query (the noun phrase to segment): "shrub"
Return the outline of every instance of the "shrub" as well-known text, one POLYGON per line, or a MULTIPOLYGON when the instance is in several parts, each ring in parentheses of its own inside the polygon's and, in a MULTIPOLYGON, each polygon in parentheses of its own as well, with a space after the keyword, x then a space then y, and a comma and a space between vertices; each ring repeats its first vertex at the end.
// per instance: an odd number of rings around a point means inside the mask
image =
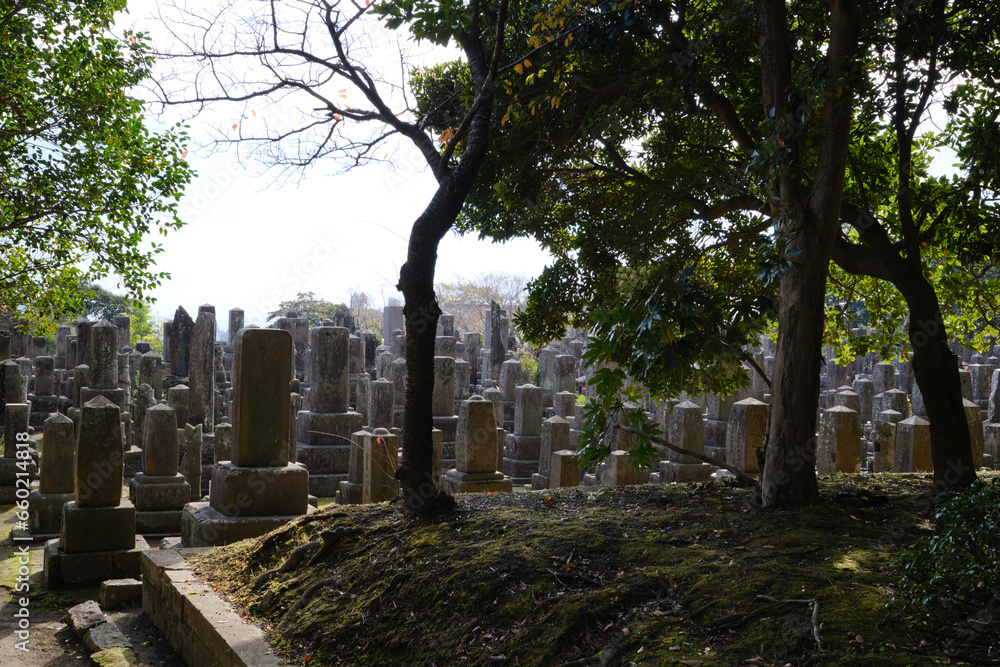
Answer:
POLYGON ((938 499, 933 515, 937 528, 935 535, 922 538, 896 559, 896 570, 900 576, 898 601, 927 615, 958 612, 964 615, 973 615, 986 611, 992 616, 1000 611, 1000 480, 991 484, 978 484, 972 489, 945 493, 938 499))

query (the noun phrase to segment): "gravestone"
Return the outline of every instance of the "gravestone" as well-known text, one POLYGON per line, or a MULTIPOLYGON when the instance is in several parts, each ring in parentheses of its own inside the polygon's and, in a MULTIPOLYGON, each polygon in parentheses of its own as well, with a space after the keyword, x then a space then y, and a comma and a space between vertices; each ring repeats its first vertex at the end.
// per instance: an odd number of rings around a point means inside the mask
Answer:
POLYGON ((136 532, 145 535, 181 535, 183 507, 191 500, 191 487, 186 477, 178 472, 179 446, 177 434, 178 428, 175 410, 164 404, 155 404, 148 409, 144 421, 143 442, 143 472, 136 474, 129 485, 129 496, 136 509, 136 532))
POLYGON ((309 375, 312 379, 307 410, 300 411, 297 416, 298 461, 309 470, 309 492, 318 497, 334 497, 340 482, 347 479, 353 433, 363 429, 363 415, 350 409, 349 356, 349 332, 345 327, 315 327, 310 334, 309 375))
POLYGON ((41 466, 39 489, 31 491, 28 497, 29 531, 34 538, 51 538, 60 535, 62 520, 62 509, 65 504, 75 499, 74 484, 74 428, 72 420, 56 411, 43 424, 43 439, 44 445, 40 459, 41 466))
POLYGON ((476 395, 462 403, 458 420, 457 439, 455 445, 455 466, 440 477, 440 489, 451 493, 512 491, 512 481, 496 469, 497 456, 496 415, 492 402, 480 396, 476 395))
POLYGON ((230 461, 221 461, 214 467, 209 503, 195 502, 185 506, 182 518, 182 543, 186 546, 206 546, 219 545, 261 535, 312 510, 308 503, 308 473, 302 465, 288 463, 289 405, 293 351, 292 337, 288 332, 276 329, 245 329, 237 336, 234 347, 233 410, 234 430, 230 461))
MULTIPOLYGON (((139 574, 139 556, 149 546, 135 532, 135 509, 131 502, 122 498, 122 488, 124 477, 120 407, 103 395, 98 395, 86 403, 81 410, 74 469, 75 500, 64 504, 60 539, 47 542, 44 559, 44 580, 47 588, 98 582, 113 578, 137 578, 139 574)), ((116 335, 113 325, 108 325, 116 335)))

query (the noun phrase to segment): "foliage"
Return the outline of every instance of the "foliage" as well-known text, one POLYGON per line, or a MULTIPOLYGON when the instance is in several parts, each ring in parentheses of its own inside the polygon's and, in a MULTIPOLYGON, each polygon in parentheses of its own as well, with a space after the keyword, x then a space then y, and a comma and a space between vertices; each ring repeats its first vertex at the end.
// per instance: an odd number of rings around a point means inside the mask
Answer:
POLYGON ((350 317, 350 310, 345 304, 336 304, 320 297, 311 291, 307 292, 301 292, 293 299, 280 302, 276 309, 267 314, 267 322, 284 316, 288 311, 296 311, 300 317, 308 318, 311 326, 320 326, 324 320, 332 320, 343 319, 345 315, 350 317))
POLYGON ((938 497, 933 516, 936 526, 936 534, 919 539, 909 551, 903 553, 896 559, 896 569, 900 576, 899 593, 895 601, 922 615, 977 615, 985 611, 992 619, 1000 610, 1000 482, 995 480, 991 483, 981 483, 971 489, 950 492, 938 497))
POLYGON ((130 318, 130 331, 129 344, 134 349, 139 341, 144 340, 150 344, 150 348, 157 353, 162 355, 163 349, 163 323, 153 318, 150 303, 137 300, 130 300, 126 313, 130 318))
POLYGON ((130 299, 126 296, 115 294, 95 283, 85 282, 80 285, 83 292, 83 308, 76 311, 78 315, 88 320, 113 322, 114 317, 119 314, 127 313, 131 304, 130 299))
POLYGON ((524 347, 515 355, 515 359, 519 362, 525 377, 527 377, 529 382, 536 385, 540 384, 539 379, 539 360, 534 351, 529 348, 524 347))
MULTIPOLYGON (((709 263, 682 271, 678 276, 658 275, 655 269, 645 271, 623 270, 621 301, 614 309, 594 311, 589 344, 584 356, 589 365, 597 369, 591 381, 596 393, 586 410, 587 423, 582 461, 602 460, 610 450, 605 433, 617 418, 624 417, 632 427, 654 435, 661 433, 642 410, 627 409, 630 404, 641 404, 644 395, 664 400, 685 391, 729 395, 749 382, 748 370, 738 361, 753 359, 745 350, 767 320, 773 304, 769 297, 719 289, 726 275, 709 263), (696 358, 699 364, 689 363, 696 358)), ((631 455, 642 466, 653 461, 654 449, 647 439, 639 438, 640 445, 631 455)))
POLYGON ((122 0, 101 0, 97 2, 31 2, 5 9, 0 20, 0 38, 3 44, 0 62, 0 241, 5 249, 0 279, 0 304, 37 324, 41 318, 58 319, 79 303, 78 282, 114 275, 131 294, 139 297, 168 276, 149 268, 162 246, 146 239, 150 232, 165 234, 183 224, 176 214, 177 200, 192 174, 183 157, 186 132, 181 128, 155 134, 144 126, 142 104, 126 92, 147 78, 153 55, 146 34, 128 32, 123 39, 113 38, 108 31, 115 15, 125 8, 122 0))

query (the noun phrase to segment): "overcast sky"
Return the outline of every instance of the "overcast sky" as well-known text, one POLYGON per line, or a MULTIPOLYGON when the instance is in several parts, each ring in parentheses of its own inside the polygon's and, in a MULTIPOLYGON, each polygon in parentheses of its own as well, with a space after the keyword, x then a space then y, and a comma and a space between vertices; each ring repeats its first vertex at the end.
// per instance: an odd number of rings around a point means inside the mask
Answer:
MULTIPOLYGON (((267 312, 301 292, 311 291, 333 302, 346 301, 352 289, 367 292, 377 305, 402 295, 393 288, 405 258, 409 229, 435 191, 435 181, 414 149, 400 143, 392 167, 371 164, 340 175, 332 175, 344 166, 331 161, 307 171, 300 182, 268 187, 274 173, 260 175, 260 164, 241 165, 232 154, 215 154, 194 150, 186 156, 199 175, 189 186, 179 208, 187 227, 156 240, 165 246, 156 266, 173 277, 153 292, 155 317, 169 318, 179 304, 193 314, 201 303, 215 305, 221 329, 226 327, 226 312, 235 306, 246 310, 247 323, 263 324, 267 312)), ((440 243, 436 281, 447 282, 495 271, 535 277, 550 258, 533 240, 522 239, 499 245, 451 233, 440 243)), ((165 38, 158 34, 155 22, 145 22, 156 2, 130 2, 132 18, 119 24, 145 26, 154 36, 154 44, 162 48, 165 38)), ((193 137, 204 140, 211 128, 230 122, 231 109, 189 120, 193 137)), ((392 43, 419 50, 424 62, 447 58, 448 54, 396 40, 392 43)))

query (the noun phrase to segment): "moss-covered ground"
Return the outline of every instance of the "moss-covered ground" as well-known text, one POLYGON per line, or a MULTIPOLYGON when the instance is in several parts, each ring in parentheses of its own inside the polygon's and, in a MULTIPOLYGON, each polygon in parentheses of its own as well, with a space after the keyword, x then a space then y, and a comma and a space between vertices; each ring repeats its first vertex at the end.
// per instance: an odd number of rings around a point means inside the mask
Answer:
MULTIPOLYGON (((910 610, 886 607, 895 590, 894 557, 933 528, 929 521, 931 480, 925 475, 838 475, 821 478, 822 503, 799 509, 752 510, 749 489, 710 485, 579 488, 548 492, 458 496, 458 511, 435 521, 404 519, 398 505, 328 506, 269 535, 213 551, 197 558, 198 570, 250 618, 267 627, 275 647, 297 665, 363 665, 908 665, 1000 662, 983 642, 965 641, 956 627, 920 626, 910 610), (331 546, 310 566, 316 545, 297 566, 261 578, 262 572, 280 567, 296 546, 321 539, 325 530, 331 546)), ((981 632, 1000 631, 995 620, 981 632)))

